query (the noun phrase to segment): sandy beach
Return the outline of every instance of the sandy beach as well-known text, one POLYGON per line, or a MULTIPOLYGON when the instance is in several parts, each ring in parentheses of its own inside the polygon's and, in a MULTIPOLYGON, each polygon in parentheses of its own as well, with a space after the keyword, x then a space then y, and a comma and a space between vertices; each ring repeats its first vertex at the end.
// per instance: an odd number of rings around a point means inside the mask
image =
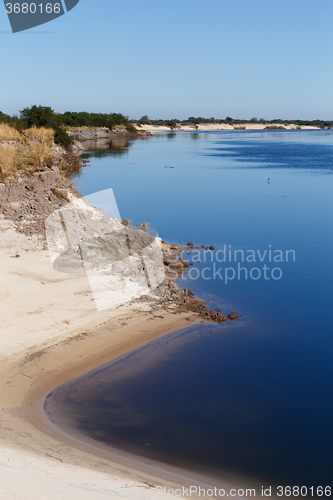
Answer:
MULTIPOLYGON (((152 133, 163 132, 172 131, 170 130, 179 131, 214 131, 223 130, 227 131, 238 130, 264 130, 271 127, 276 128, 278 131, 281 124, 272 122, 268 124, 256 123, 239 123, 236 125, 231 125, 224 123, 211 123, 195 125, 184 125, 180 126, 175 129, 166 126, 150 125, 142 125, 141 127, 137 127, 136 126, 137 130, 144 131, 152 133)), ((304 130, 309 130, 316 129, 319 127, 316 127, 305 125, 298 127, 294 124, 290 124, 282 127, 283 129, 290 130, 295 130, 298 128, 304 130)))
MULTIPOLYGON (((133 498, 134 490, 138 494, 144 490, 147 498, 157 498, 157 488, 204 484, 197 476, 164 466, 108 448, 69 435, 53 426, 43 411, 46 396, 60 384, 92 369, 156 338, 201 319, 196 315, 188 312, 175 314, 171 304, 169 311, 147 302, 127 304, 114 310, 97 311, 85 273, 73 275, 57 273, 53 268, 44 242, 36 236, 28 237, 16 231, 12 222, 1 217, 0 222, 1 246, 0 250, 1 338, 1 385, 0 455, 2 474, 0 497, 8 499, 70 499, 79 494, 80 499, 133 498)), ((225 489, 233 487, 223 482, 225 489)))

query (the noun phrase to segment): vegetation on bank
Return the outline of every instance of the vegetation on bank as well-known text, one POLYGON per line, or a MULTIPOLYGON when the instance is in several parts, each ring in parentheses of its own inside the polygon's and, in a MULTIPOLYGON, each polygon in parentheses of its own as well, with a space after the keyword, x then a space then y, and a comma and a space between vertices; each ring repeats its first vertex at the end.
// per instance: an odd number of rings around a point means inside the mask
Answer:
POLYGON ((112 113, 106 114, 100 113, 74 112, 68 111, 64 113, 56 113, 51 107, 34 105, 20 110, 19 116, 12 116, 5 114, 0 111, 0 124, 5 124, 19 132, 23 132, 32 127, 40 128, 41 127, 53 129, 54 133, 54 142, 67 149, 73 142, 74 138, 67 133, 67 129, 84 127, 93 128, 105 127, 112 130, 118 126, 124 127, 129 131, 133 133, 137 133, 137 131, 127 117, 119 113, 112 113))
POLYGON ((33 127, 20 132, 7 124, 0 124, 0 182, 2 182, 9 176, 21 172, 28 173, 32 173, 46 166, 51 167, 57 159, 52 148, 52 142, 54 135, 53 129, 50 129, 33 127))
POLYGON ((78 128, 93 128, 106 127, 111 131, 118 127, 124 128, 133 133, 137 133, 136 129, 126 116, 119 113, 104 114, 100 113, 74 112, 57 113, 50 107, 37 105, 24 108, 20 111, 18 116, 10 116, 0 111, 0 182, 2 182, 9 176, 19 172, 32 173, 45 167, 57 164, 65 177, 69 177, 72 173, 77 171, 81 165, 80 161, 70 154, 71 146, 75 140, 72 134, 68 134, 68 130, 78 128), (54 143, 59 145, 65 150, 60 156, 55 155, 54 143))
POLYGON ((209 117, 209 118, 192 116, 185 120, 181 120, 176 118, 152 120, 146 115, 142 116, 139 120, 132 120, 120 113, 101 113, 77 112, 67 111, 64 113, 56 113, 51 107, 34 105, 21 110, 18 116, 12 116, 5 114, 0 111, 0 124, 6 124, 20 132, 33 127, 53 128, 54 132, 54 142, 66 148, 72 143, 73 139, 66 131, 77 128, 96 128, 105 127, 112 130, 118 127, 122 127, 133 133, 137 133, 135 126, 149 125, 164 126, 169 126, 172 130, 185 125, 196 126, 202 124, 227 124, 236 127, 246 124, 259 124, 266 125, 266 128, 273 126, 278 126, 283 127, 293 124, 297 126, 312 126, 324 129, 333 128, 333 120, 286 120, 280 119, 267 120, 254 117, 249 120, 239 119, 235 119, 229 116, 222 118, 209 117))
POLYGON ((323 129, 333 129, 333 121, 315 120, 284 120, 280 119, 266 120, 262 118, 258 119, 255 117, 249 120, 239 119, 234 119, 230 117, 218 119, 214 117, 207 118, 201 117, 190 117, 186 120, 173 119, 167 120, 160 119, 156 120, 149 119, 148 115, 145 115, 139 119, 132 122, 139 126, 146 125, 167 126, 173 129, 184 125, 195 126, 202 124, 227 124, 233 126, 237 129, 243 129, 242 124, 257 124, 268 125, 264 128, 283 128, 288 125, 305 126, 311 126, 323 129), (271 126, 272 122, 275 126, 271 126))
POLYGON ((20 132, 7 124, 0 123, 0 182, 5 182, 7 178, 19 174, 32 174, 47 167, 51 168, 52 166, 57 165, 64 179, 69 178, 80 170, 81 166, 81 159, 74 156, 68 151, 64 150, 60 152, 55 149, 54 144, 55 131, 49 128, 33 126, 20 132))

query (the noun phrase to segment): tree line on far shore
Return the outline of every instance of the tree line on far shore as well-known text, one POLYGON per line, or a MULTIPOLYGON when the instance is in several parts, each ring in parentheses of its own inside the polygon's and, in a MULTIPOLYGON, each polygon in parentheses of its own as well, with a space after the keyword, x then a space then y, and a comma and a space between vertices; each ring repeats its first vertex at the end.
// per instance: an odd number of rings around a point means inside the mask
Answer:
POLYGON ((298 126, 312 126, 324 129, 329 129, 333 128, 333 121, 318 120, 286 120, 280 119, 266 120, 263 118, 259 119, 255 117, 249 120, 243 119, 234 119, 228 116, 223 119, 218 119, 214 117, 207 118, 201 117, 190 117, 186 120, 172 119, 163 120, 165 119, 151 120, 147 115, 143 115, 139 120, 135 120, 134 123, 140 126, 144 125, 167 126, 171 128, 177 128, 178 126, 208 124, 222 124, 237 125, 249 123, 266 124, 268 125, 272 123, 284 126, 294 124, 298 126))
POLYGON ((273 123, 282 127, 287 125, 294 124, 297 126, 313 126, 325 129, 329 129, 333 128, 333 121, 315 120, 285 120, 281 119, 267 120, 262 118, 258 119, 255 117, 250 120, 234 119, 229 116, 223 119, 198 117, 191 116, 187 120, 171 119, 164 119, 152 120, 146 115, 142 116, 139 120, 132 120, 120 113, 100 113, 78 112, 67 111, 64 113, 57 113, 50 107, 38 105, 32 105, 32 106, 21 109, 18 116, 11 116, 0 111, 0 123, 6 123, 19 131, 23 131, 32 127, 38 127, 52 128, 55 132, 54 139, 57 144, 67 147, 73 142, 73 138, 67 132, 67 128, 78 128, 83 127, 94 128, 105 127, 111 130, 118 126, 125 127, 129 132, 138 133, 134 125, 140 126, 145 125, 169 126, 172 130, 182 125, 192 125, 222 123, 236 126, 240 124, 251 123, 268 124, 273 123))

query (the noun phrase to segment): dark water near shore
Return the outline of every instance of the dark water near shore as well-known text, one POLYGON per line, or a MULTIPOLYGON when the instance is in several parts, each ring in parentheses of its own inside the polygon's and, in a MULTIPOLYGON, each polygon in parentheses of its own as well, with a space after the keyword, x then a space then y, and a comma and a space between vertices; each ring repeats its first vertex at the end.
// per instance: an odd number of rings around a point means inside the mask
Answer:
POLYGON ((333 131, 238 131, 228 132, 162 134, 146 140, 116 142, 107 150, 90 152, 85 155, 92 163, 75 178, 83 195, 113 187, 121 216, 138 224, 145 220, 168 242, 191 241, 196 245, 214 245, 216 251, 183 256, 193 263, 179 284, 206 300, 212 308, 219 307, 225 314, 235 310, 242 315, 238 320, 220 325, 205 323, 180 330, 147 345, 54 392, 61 412, 79 429, 93 438, 130 452, 222 478, 229 474, 255 480, 269 484, 319 486, 332 485, 333 454, 332 294, 333 204, 333 131))

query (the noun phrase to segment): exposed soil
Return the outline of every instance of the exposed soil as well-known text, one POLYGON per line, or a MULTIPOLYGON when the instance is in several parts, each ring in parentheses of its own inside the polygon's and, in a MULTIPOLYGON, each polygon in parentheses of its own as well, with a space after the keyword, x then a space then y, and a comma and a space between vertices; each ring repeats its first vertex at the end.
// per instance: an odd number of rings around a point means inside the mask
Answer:
POLYGON ((39 236, 45 239, 45 219, 53 212, 69 202, 71 195, 80 196, 80 194, 72 188, 67 180, 62 178, 58 167, 53 167, 30 175, 17 175, 16 177, 8 178, 6 184, 0 184, 0 213, 4 215, 6 219, 12 220, 15 224, 16 230, 28 236, 34 234, 39 236))

